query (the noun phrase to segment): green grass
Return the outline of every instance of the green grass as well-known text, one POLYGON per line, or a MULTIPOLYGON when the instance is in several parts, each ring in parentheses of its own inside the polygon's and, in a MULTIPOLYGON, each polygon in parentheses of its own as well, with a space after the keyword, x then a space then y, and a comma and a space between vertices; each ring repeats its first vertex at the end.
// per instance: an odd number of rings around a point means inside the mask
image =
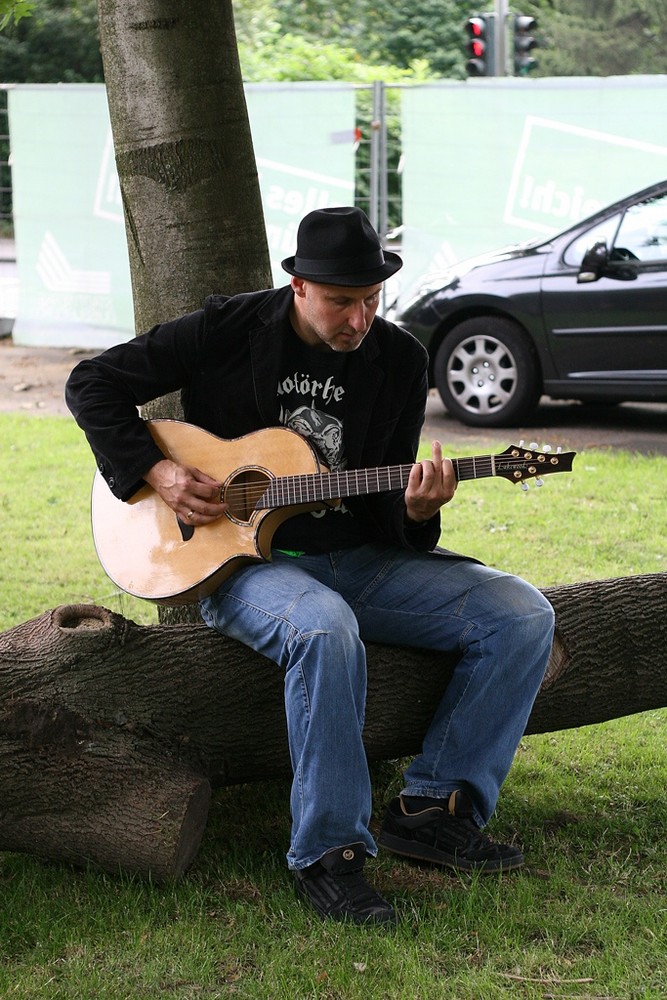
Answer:
MULTIPOLYGON (((527 868, 508 877, 464 877, 412 866, 384 853, 370 869, 375 885, 393 901, 401 916, 395 931, 322 924, 295 900, 283 857, 288 838, 288 785, 280 782, 221 789, 215 794, 204 842, 192 869, 180 882, 166 885, 46 863, 18 854, 0 854, 0 998, 31 1000, 189 1000, 234 997, 291 1000, 407 1000, 482 1000, 562 998, 640 1000, 667 997, 667 709, 579 729, 523 739, 490 830, 499 837, 518 839, 527 854, 527 868)), ((573 475, 557 475, 526 494, 498 479, 462 484, 444 514, 443 544, 519 573, 539 586, 666 570, 665 490, 667 459, 593 450, 577 456, 573 475)), ((156 620, 153 607, 121 598, 98 568, 90 537, 88 499, 93 463, 80 433, 67 418, 0 416, 0 525, 3 537, 0 621, 2 631, 61 603, 94 601, 142 622, 156 620)), ((400 781, 399 761, 374 766, 375 824, 400 781)), ((501 451, 482 439, 465 446, 464 454, 501 451)))
MULTIPOLYGON (((647 456, 622 451, 592 450, 576 454, 572 472, 545 476, 542 488, 529 481, 527 492, 499 477, 461 483, 453 500, 442 512, 442 544, 527 578, 538 587, 643 573, 667 571, 667 506, 664 495, 667 484, 667 457, 647 456)), ((485 439, 465 445, 464 454, 497 454, 503 449, 485 439)))
POLYGON ((97 603, 142 623, 155 622, 157 618, 154 607, 119 592, 105 575, 96 559, 90 527, 89 504, 94 462, 83 435, 71 419, 2 414, 0 418, 0 526, 2 530, 2 600, 0 608, 0 631, 60 604, 97 603))

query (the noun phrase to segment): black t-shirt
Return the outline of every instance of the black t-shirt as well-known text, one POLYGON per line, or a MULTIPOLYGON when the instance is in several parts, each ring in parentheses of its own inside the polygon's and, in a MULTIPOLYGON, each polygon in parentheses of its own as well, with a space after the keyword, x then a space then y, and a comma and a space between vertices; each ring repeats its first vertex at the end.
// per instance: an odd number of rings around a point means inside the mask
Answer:
MULTIPOLYGON (((315 447, 329 470, 344 470, 346 466, 344 431, 346 373, 348 365, 353 362, 353 355, 328 349, 323 350, 306 345, 290 327, 277 389, 281 423, 299 433, 315 447)), ((296 515, 282 524, 274 534, 273 547, 292 551, 307 552, 324 552, 360 544, 363 540, 361 527, 345 503, 341 502, 326 510, 296 515)))

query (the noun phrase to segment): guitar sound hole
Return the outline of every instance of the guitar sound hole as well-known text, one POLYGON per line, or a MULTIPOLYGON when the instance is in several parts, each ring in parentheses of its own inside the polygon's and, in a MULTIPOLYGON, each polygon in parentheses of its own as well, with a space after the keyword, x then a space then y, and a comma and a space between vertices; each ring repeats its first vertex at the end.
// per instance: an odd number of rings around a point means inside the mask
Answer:
POLYGON ((240 521, 249 521, 254 511, 258 501, 269 485, 269 476, 258 470, 251 469, 240 471, 230 479, 223 491, 223 499, 228 505, 230 515, 240 521))

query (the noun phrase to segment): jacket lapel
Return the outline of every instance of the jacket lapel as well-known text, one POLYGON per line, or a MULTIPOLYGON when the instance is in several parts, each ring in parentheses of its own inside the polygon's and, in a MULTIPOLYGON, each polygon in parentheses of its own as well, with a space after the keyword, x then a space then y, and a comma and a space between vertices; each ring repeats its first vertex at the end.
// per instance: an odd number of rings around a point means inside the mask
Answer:
POLYGON ((249 331, 249 337, 253 384, 256 405, 265 426, 276 426, 279 421, 279 409, 277 391, 278 381, 282 366, 286 329, 289 322, 289 311, 292 300, 292 289, 287 285, 277 299, 268 303, 257 313, 256 325, 249 331))

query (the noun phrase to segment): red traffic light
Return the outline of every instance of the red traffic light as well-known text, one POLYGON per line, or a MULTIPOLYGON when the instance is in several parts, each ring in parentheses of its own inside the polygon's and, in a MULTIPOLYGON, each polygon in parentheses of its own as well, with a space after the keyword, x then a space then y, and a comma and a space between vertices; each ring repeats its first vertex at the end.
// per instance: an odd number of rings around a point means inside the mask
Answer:
POLYGON ((495 13, 488 13, 482 15, 470 17, 465 21, 465 29, 467 38, 466 51, 468 58, 465 65, 466 72, 470 76, 495 76, 495 54, 494 50, 495 20, 495 13))

